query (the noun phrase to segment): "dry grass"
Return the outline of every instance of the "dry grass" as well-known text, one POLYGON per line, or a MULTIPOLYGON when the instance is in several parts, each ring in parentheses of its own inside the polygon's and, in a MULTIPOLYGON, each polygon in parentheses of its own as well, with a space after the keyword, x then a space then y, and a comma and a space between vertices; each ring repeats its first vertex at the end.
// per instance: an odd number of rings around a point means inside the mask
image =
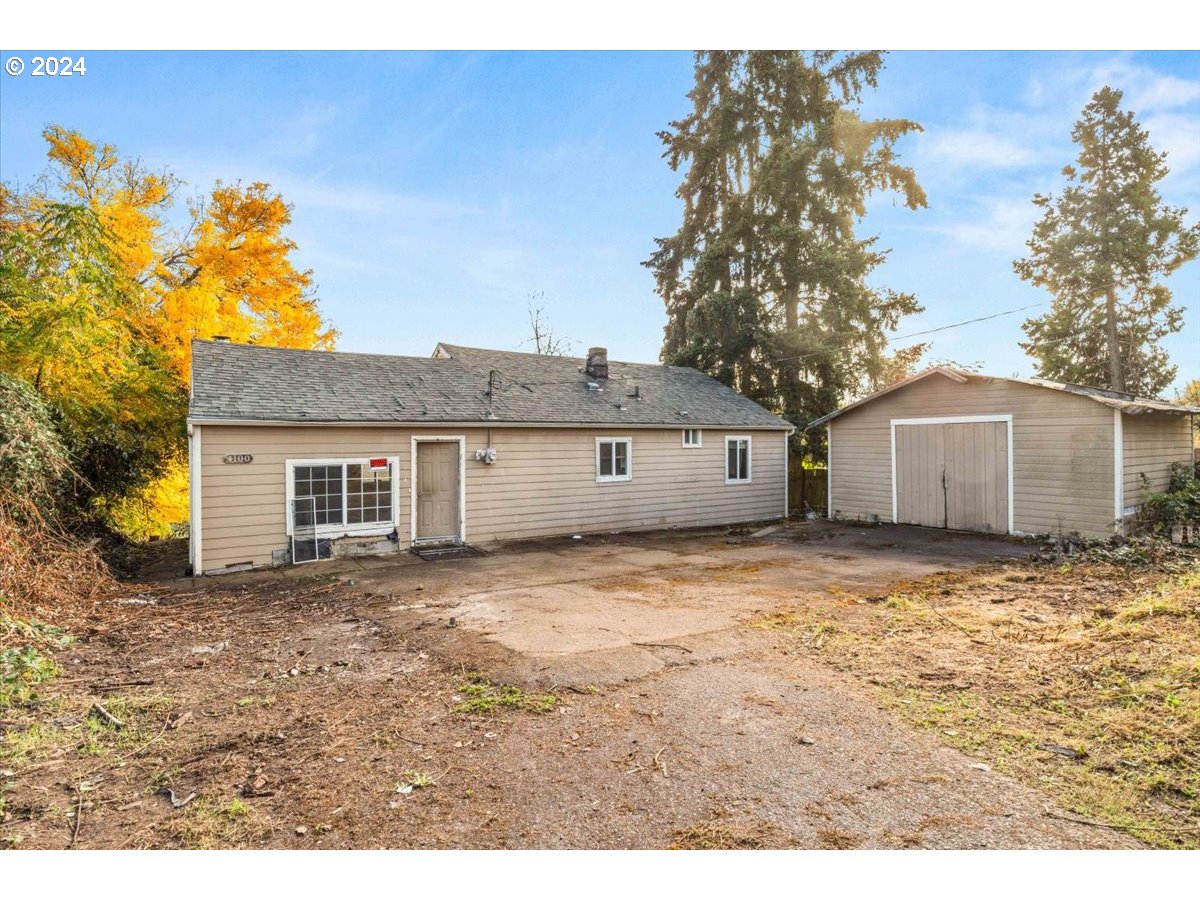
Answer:
POLYGON ((83 543, 43 519, 32 504, 0 491, 0 610, 15 618, 34 618, 67 627, 78 621, 83 609, 94 599, 115 589, 115 583, 101 555, 92 545, 83 543))
POLYGON ((730 822, 719 813, 714 813, 710 819, 677 832, 671 849, 694 850, 735 850, 780 849, 790 846, 791 842, 773 825, 759 821, 744 823, 730 822))
POLYGON ((273 828, 269 820, 240 798, 234 797, 225 803, 203 798, 197 800, 186 808, 184 815, 170 822, 166 831, 185 849, 243 849, 258 845, 271 835, 273 828))
POLYGON ((845 850, 858 848, 864 840, 862 835, 837 829, 822 829, 817 832, 818 841, 821 847, 825 849, 845 850))
POLYGON ((848 597, 827 606, 760 619, 755 626, 780 631, 790 649, 800 648, 876 684, 899 715, 934 732, 945 742, 989 761, 995 768, 1039 787, 1065 808, 1082 817, 1116 827, 1159 847, 1200 847, 1200 562, 1176 560, 1171 566, 1132 568, 1103 563, 1053 567, 1033 562, 988 566, 963 574, 942 575, 905 585, 886 597, 848 597))

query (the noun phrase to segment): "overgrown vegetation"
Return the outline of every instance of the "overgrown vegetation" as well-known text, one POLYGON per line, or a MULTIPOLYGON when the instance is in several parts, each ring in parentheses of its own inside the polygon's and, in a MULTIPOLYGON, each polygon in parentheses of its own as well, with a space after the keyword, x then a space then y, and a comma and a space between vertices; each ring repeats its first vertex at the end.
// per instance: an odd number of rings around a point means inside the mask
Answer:
MULTIPOLYGON (((61 437, 51 408, 28 384, 0 372, 0 616, 10 623, 18 618, 46 618, 66 604, 72 604, 110 583, 106 567, 94 548, 65 531, 61 521, 75 477, 68 448, 61 437)), ((12 633, 1 635, 11 641, 12 633)))
POLYGON ((14 706, 25 706, 36 698, 36 686, 58 675, 58 667, 53 657, 47 654, 47 649, 60 649, 71 643, 72 638, 64 629, 35 620, 20 620, 0 611, 0 710, 14 706))
POLYGON ((772 616, 754 624, 782 632, 789 646, 820 655, 827 664, 856 673, 878 686, 900 716, 934 732, 945 742, 987 760, 994 768, 1038 786, 1079 818, 1119 829, 1158 847, 1200 847, 1200 574, 1200 557, 1194 556, 1164 567, 1091 562, 1058 566, 1036 563, 996 565, 969 573, 937 576, 910 584, 885 597, 846 597, 836 606, 772 616))
MULTIPOLYGON (((25 186, 0 185, 0 376, 0 414, 17 398, 20 416, 34 397, 49 412, 59 447, 76 476, 62 496, 78 512, 97 517, 138 537, 167 533, 171 525, 186 520, 186 471, 182 464, 192 339, 226 335, 237 341, 298 348, 332 348, 336 334, 320 317, 311 274, 294 265, 290 206, 265 182, 218 184, 188 205, 186 227, 174 229, 176 196, 182 184, 169 170, 150 171, 137 159, 124 158, 113 145, 90 141, 77 131, 51 124, 43 131, 48 161, 47 173, 25 186)), ((0 417, 0 452, 6 448, 3 434, 15 424, 0 417)), ((18 493, 21 485, 0 478, 18 493)))
POLYGON ((556 695, 547 693, 527 692, 515 685, 497 684, 477 673, 471 673, 466 682, 457 686, 457 691, 464 699, 453 707, 455 713, 475 713, 490 712, 503 708, 523 710, 538 713, 544 713, 553 710, 560 700, 556 695))
MULTIPOLYGON (((1186 525, 1200 527, 1200 462, 1192 464, 1175 463, 1171 465, 1170 478, 1166 490, 1160 493, 1146 492, 1136 520, 1138 530, 1153 534, 1168 535, 1175 526, 1186 525)), ((1143 483, 1147 481, 1143 474, 1143 483)))
POLYGON ((31 505, 18 509, 29 509, 53 502, 68 471, 68 454, 55 425, 49 408, 32 387, 23 381, 0 372, 0 484, 8 495, 25 498, 31 505))
POLYGON ((167 717, 175 706, 174 698, 161 694, 108 696, 99 703, 108 715, 99 714, 95 699, 85 694, 39 702, 39 707, 16 717, 0 738, 0 762, 15 764, 30 758, 41 758, 69 751, 88 757, 104 759, 143 747, 163 731, 167 717))

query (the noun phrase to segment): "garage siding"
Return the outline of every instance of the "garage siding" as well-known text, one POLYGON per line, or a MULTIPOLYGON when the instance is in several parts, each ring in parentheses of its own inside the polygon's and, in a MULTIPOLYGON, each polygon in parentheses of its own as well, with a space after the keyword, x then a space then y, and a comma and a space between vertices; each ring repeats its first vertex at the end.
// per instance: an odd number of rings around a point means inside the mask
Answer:
POLYGON ((1123 435, 1124 469, 1123 478, 1124 504, 1126 508, 1140 505, 1143 501, 1144 487, 1141 474, 1147 475, 1149 491, 1160 492, 1167 486, 1172 463, 1188 463, 1192 458, 1191 424, 1188 416, 1180 415, 1147 413, 1138 415, 1123 414, 1123 435))
POLYGON ((285 465, 287 459, 399 456, 399 513, 401 546, 406 546, 410 533, 410 463, 412 435, 466 436, 466 538, 474 543, 571 533, 705 525, 783 517, 785 504, 785 432, 704 428, 701 448, 683 448, 680 429, 491 429, 491 445, 497 449, 497 461, 489 466, 474 459, 474 451, 488 446, 488 429, 357 427, 314 427, 201 425, 201 527, 203 568, 207 573, 244 562, 263 567, 272 563, 272 551, 287 547, 285 465), (633 438, 632 481, 596 483, 595 439, 600 436, 633 438), (752 481, 748 484, 724 484, 724 435, 748 433, 752 435, 752 481), (226 454, 253 454, 253 463, 233 465, 222 463, 226 454))
POLYGON ((1032 534, 1076 531, 1092 536, 1110 535, 1115 518, 1113 409, 1084 397, 1008 381, 957 382, 940 375, 932 375, 849 411, 831 421, 832 449, 830 509, 835 517, 892 521, 890 419, 996 414, 1013 415, 1014 530, 1032 534))

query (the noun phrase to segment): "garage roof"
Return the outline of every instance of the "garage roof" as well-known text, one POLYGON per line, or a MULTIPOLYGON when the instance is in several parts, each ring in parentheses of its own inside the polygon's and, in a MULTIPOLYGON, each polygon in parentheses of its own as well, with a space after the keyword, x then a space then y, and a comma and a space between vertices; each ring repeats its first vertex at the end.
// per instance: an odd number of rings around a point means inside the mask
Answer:
POLYGON ((227 341, 193 341, 193 371, 189 421, 348 423, 456 423, 479 422, 561 425, 622 425, 790 429, 791 424, 711 377, 691 368, 615 361, 608 361, 609 378, 595 379, 584 373, 584 359, 472 348, 440 343, 431 358, 271 348, 227 341))
POLYGON ((944 366, 934 366, 860 399, 813 421, 808 427, 812 428, 823 424, 853 409, 915 382, 935 375, 939 375, 961 383, 972 381, 1002 381, 1019 383, 1083 396, 1102 404, 1132 414, 1159 412, 1178 414, 1200 414, 1200 407, 1173 403, 1156 399, 1138 398, 1131 394, 1058 382, 1037 378, 1000 377, 960 370, 944 366))

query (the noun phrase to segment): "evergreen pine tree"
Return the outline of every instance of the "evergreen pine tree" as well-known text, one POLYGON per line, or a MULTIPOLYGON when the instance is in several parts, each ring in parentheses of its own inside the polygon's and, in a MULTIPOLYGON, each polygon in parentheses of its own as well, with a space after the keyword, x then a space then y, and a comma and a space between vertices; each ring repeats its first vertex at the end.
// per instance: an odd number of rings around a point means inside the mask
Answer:
POLYGON ((1160 280, 1197 256, 1200 225, 1185 226, 1186 209, 1166 206, 1156 186, 1167 175, 1166 154, 1154 150, 1133 112, 1121 109, 1122 92, 1106 86, 1094 94, 1071 133, 1079 151, 1076 165, 1063 168, 1068 184, 1058 197, 1036 194, 1033 201, 1043 212, 1028 243, 1029 254, 1013 264, 1020 277, 1053 293, 1051 311, 1023 323, 1028 340, 1020 345, 1036 360, 1038 374, 1045 378, 1150 396, 1159 395, 1173 380, 1177 370, 1159 344, 1160 339, 1183 328, 1183 309, 1171 304, 1172 293, 1160 280))
POLYGON ((894 190, 910 209, 927 205, 913 171, 897 162, 896 141, 921 127, 904 119, 865 120, 855 112, 864 90, 875 87, 884 60, 880 52, 713 51, 697 54, 691 113, 660 134, 671 169, 684 172, 677 195, 683 202, 683 220, 677 234, 656 240, 658 248, 646 265, 652 269, 668 315, 662 358, 667 363, 699 367, 801 425, 834 408, 849 395, 877 385, 913 363, 923 348, 909 348, 900 360, 886 354, 886 334, 905 315, 922 310, 913 295, 868 286, 867 278, 887 255, 874 238, 855 234, 869 195, 877 190, 894 190))

